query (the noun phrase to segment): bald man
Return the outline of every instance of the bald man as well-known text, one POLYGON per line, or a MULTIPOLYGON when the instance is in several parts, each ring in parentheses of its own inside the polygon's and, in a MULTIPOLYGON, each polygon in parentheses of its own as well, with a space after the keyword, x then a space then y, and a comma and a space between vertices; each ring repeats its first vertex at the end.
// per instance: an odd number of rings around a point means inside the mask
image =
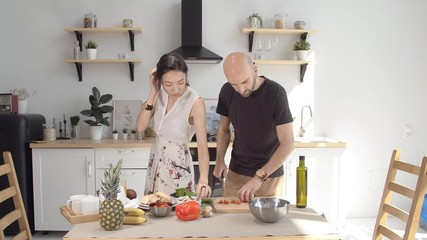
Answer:
POLYGON ((213 175, 220 179, 225 178, 223 195, 238 197, 244 201, 248 201, 255 196, 281 196, 283 186, 283 164, 291 153, 294 147, 292 118, 285 89, 279 84, 263 76, 258 76, 258 68, 247 54, 239 52, 233 52, 226 57, 223 64, 223 69, 228 82, 224 84, 220 91, 217 109, 217 113, 221 115, 217 138, 217 151, 216 164, 213 175), (229 168, 225 164, 225 153, 230 142, 230 122, 234 128, 235 135, 229 168))

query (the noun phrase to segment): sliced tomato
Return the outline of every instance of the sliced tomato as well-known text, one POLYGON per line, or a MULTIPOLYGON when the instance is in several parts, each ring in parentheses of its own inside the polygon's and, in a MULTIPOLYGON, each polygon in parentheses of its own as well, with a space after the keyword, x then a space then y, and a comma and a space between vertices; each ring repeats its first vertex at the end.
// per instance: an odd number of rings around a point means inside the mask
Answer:
POLYGON ((222 204, 224 204, 224 202, 225 201, 221 200, 217 203, 222 204))

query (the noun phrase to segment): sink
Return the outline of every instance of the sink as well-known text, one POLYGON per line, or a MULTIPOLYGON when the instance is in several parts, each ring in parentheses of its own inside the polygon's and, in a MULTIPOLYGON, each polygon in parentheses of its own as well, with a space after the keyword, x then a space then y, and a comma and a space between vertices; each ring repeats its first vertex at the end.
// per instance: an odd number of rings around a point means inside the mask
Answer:
POLYGON ((326 137, 320 136, 309 136, 305 137, 295 137, 294 140, 296 142, 327 142, 334 143, 339 142, 339 140, 326 137))

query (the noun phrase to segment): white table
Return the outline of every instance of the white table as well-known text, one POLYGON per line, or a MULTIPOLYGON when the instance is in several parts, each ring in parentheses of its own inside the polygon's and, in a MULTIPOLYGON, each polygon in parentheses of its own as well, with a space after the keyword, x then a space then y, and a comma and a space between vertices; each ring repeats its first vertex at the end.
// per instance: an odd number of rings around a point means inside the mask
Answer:
POLYGON ((222 239, 226 240, 263 239, 273 240, 278 239, 342 239, 343 237, 339 231, 318 214, 309 208, 301 209, 291 206, 290 210, 286 217, 276 223, 264 223, 259 221, 249 213, 222 213, 224 214, 216 213, 210 218, 201 218, 197 220, 184 222, 176 218, 174 210, 169 217, 159 218, 152 215, 148 212, 146 214, 147 222, 140 225, 124 225, 120 230, 112 231, 106 231, 100 226, 99 222, 93 222, 77 224, 64 236, 63 240, 94 240, 129 239, 148 240, 152 239, 173 240, 181 239, 182 240, 190 238, 195 239, 204 239, 208 238, 217 240, 222 239))

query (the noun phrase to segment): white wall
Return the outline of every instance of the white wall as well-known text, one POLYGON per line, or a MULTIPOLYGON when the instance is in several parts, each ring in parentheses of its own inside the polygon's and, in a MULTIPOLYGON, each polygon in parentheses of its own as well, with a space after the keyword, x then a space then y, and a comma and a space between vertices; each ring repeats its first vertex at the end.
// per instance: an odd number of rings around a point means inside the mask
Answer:
MULTIPOLYGON (((324 135, 344 140, 349 143, 343 162, 346 190, 347 215, 353 217, 375 216, 382 190, 382 186, 392 149, 396 147, 403 148, 403 158, 419 163, 422 156, 427 154, 427 150, 422 143, 427 141, 427 116, 425 104, 427 50, 425 46, 427 30, 423 27, 427 17, 424 13, 427 2, 420 0, 409 1, 387 0, 376 1, 302 0, 270 0, 266 1, 246 0, 203 0, 203 42, 205 47, 224 57, 231 51, 247 51, 247 35, 240 32, 246 23, 246 17, 255 12, 260 13, 268 25, 276 12, 288 13, 288 26, 296 20, 307 21, 307 28, 320 30, 317 34, 308 37, 315 52, 317 64, 309 66, 304 84, 299 84, 297 66, 260 66, 261 73, 283 84, 288 91, 292 110, 296 118, 295 129, 299 128, 300 107, 308 104, 313 107, 313 118, 309 121, 308 134, 324 135), (403 140, 403 125, 409 125, 414 133, 410 140, 403 140)), ((97 86, 102 93, 110 93, 118 100, 145 99, 148 93, 147 74, 161 55, 174 49, 180 45, 180 0, 151 1, 147 0, 82 0, 66 1, 50 0, 32 1, 2 1, 0 8, 1 49, 0 68, 0 92, 9 92, 11 87, 34 89, 39 93, 30 98, 29 111, 43 114, 50 123, 54 117, 61 120, 63 115, 75 115, 89 106, 87 98, 93 85, 97 86), (78 82, 74 64, 64 63, 64 59, 71 58, 74 35, 65 32, 64 27, 81 27, 84 14, 94 12, 98 18, 98 27, 120 26, 123 18, 132 18, 135 26, 143 27, 143 34, 136 34, 135 43, 136 51, 130 54, 144 60, 135 67, 136 82, 130 82, 128 65, 83 65, 83 82, 78 82)), ((225 81, 222 70, 222 65, 190 65, 190 83, 204 98, 216 98, 221 86, 225 81)), ((99 58, 114 58, 120 52, 129 51, 129 42, 127 34, 84 35, 84 40, 92 39, 100 42, 99 58)), ((294 58, 290 49, 295 37, 281 36, 281 54, 286 58, 294 58)))

